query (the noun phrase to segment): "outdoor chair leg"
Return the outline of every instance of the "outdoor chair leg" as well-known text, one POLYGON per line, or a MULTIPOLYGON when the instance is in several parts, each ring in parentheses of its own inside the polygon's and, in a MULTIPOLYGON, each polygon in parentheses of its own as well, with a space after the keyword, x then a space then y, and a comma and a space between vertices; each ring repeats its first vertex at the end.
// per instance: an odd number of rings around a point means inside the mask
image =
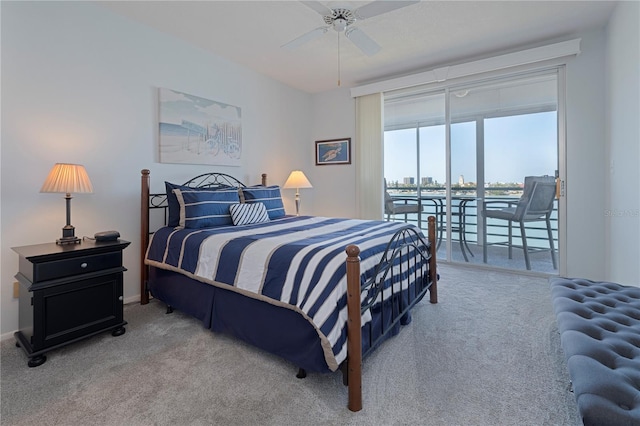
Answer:
POLYGON ((459 231, 459 242, 461 250, 462 253, 466 263, 467 262, 469 261, 466 253, 465 246, 463 246, 467 243, 463 240, 463 235, 462 231, 459 231))
MULTIPOLYGON (((461 232, 460 236, 464 243, 464 245, 472 257, 475 257, 473 253, 468 245, 466 238, 466 215, 462 215, 461 218, 462 223, 461 228, 461 232)), ((466 260, 466 255, 465 258, 466 260)))
POLYGON ((512 223, 513 222, 509 221, 508 230, 508 258, 512 260, 512 223))
POLYGON ((437 225, 438 231, 438 241, 436 249, 438 250, 440 247, 443 239, 444 231, 444 216, 442 213, 438 213, 438 227, 437 225))
POLYGON ((467 242, 466 237, 466 233, 464 233, 463 236, 464 240, 464 244, 466 248, 466 249, 472 257, 475 257, 467 242))
POLYGON ((524 222, 520 222, 520 226, 523 249, 526 267, 527 270, 531 270, 529 255, 526 236, 524 225, 524 222))
POLYGON ((546 220, 547 230, 549 242, 552 261, 553 267, 555 269, 557 269, 557 265, 556 261, 555 250, 552 233, 550 220, 547 216, 546 220))
POLYGON ((483 215, 482 221, 483 237, 483 263, 487 264, 487 223, 486 216, 483 215))

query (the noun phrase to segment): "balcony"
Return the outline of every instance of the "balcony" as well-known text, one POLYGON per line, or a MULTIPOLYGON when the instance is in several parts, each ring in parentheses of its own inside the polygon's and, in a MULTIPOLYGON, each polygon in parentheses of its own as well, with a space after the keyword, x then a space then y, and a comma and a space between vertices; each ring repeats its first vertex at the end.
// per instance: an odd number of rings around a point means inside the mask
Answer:
MULTIPOLYGON (((466 187, 462 188, 452 188, 451 235, 451 261, 483 265, 483 259, 481 219, 478 218, 478 204, 483 202, 476 197, 476 187, 466 187)), ((411 223, 418 226, 426 232, 428 216, 436 216, 438 225, 438 248, 437 255, 440 260, 447 260, 447 222, 445 189, 432 187, 420 191, 421 195, 419 200, 415 188, 388 188, 389 193, 396 203, 422 204, 422 214, 400 214, 390 217, 391 221, 411 223)), ((527 242, 531 250, 536 250, 530 253, 531 271, 541 273, 558 275, 558 270, 554 269, 549 252, 546 227, 544 221, 526 223, 527 242)), ((507 246, 487 245, 487 266, 515 270, 526 270, 523 249, 514 247, 510 260, 507 246)), ((516 201, 521 197, 522 187, 500 187, 498 188, 485 188, 485 201, 516 201)), ((487 223, 487 241, 491 243, 507 241, 508 229, 508 222, 503 220, 493 220, 489 219, 487 223)), ((556 199, 551 219, 552 233, 556 252, 558 248, 558 234, 557 203, 556 199)), ((513 234, 513 246, 522 246, 519 228, 516 224, 513 234)))

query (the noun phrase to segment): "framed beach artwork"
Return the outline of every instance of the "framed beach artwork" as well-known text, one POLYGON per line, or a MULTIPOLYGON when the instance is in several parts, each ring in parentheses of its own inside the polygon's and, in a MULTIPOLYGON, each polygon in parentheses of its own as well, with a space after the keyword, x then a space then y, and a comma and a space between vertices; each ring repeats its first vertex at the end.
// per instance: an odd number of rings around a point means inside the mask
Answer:
POLYGON ((161 163, 236 166, 241 166, 242 143, 241 108, 169 89, 159 88, 159 158, 161 163))
POLYGON ((351 138, 344 138, 340 139, 315 141, 316 147, 315 151, 316 159, 316 165, 347 164, 351 164, 351 138))

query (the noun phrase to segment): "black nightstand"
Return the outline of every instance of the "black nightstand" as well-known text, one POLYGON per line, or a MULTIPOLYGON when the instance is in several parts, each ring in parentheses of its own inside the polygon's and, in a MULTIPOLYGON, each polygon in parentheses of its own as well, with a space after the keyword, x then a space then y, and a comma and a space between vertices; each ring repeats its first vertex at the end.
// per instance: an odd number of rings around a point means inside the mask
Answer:
POLYGON ((123 320, 123 272, 122 251, 131 243, 123 240, 106 242, 84 241, 80 244, 62 245, 51 243, 11 248, 19 255, 19 273, 15 276, 20 284, 19 299, 19 331, 15 332, 16 346, 21 346, 29 358, 28 367, 37 367, 46 361, 46 352, 108 330, 115 336, 124 334, 127 322, 123 320))

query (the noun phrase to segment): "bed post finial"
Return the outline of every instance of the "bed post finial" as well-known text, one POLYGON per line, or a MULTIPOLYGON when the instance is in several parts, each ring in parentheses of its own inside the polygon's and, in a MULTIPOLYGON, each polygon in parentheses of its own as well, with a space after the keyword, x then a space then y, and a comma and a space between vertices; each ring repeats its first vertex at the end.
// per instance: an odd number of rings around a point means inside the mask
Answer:
POLYGON ((267 186, 267 175, 266 173, 262 173, 261 178, 261 185, 263 186, 267 186))
POLYGON ((345 249, 348 256, 346 261, 347 279, 347 300, 348 314, 347 331, 348 335, 347 340, 348 398, 348 409, 355 412, 362 410, 362 340, 361 331, 360 268, 359 247, 355 245, 350 245, 345 249))

